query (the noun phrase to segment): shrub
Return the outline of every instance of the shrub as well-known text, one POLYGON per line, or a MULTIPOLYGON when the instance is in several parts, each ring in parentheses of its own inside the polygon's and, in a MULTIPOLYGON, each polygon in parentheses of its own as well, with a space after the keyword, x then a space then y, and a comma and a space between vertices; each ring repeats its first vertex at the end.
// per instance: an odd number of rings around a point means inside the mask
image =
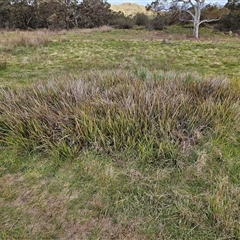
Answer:
POLYGON ((112 18, 109 23, 111 25, 117 28, 122 29, 132 29, 134 25, 134 19, 129 16, 125 16, 123 13, 119 12, 118 13, 114 13, 113 17, 112 18))
POLYGON ((49 44, 50 40, 50 32, 48 31, 38 31, 30 32, 19 31, 16 35, 10 38, 7 38, 1 41, 0 43, 5 51, 9 51, 10 50, 17 46, 32 47, 36 48, 37 47, 42 46, 46 46, 49 44))
POLYGON ((150 20, 149 23, 149 28, 156 30, 163 30, 167 25, 168 27, 167 18, 166 20, 165 16, 157 15, 157 16, 150 20))
POLYGON ((149 24, 149 17, 143 13, 139 13, 134 17, 134 21, 137 26, 143 26, 147 27, 149 24))
POLYGON ((236 11, 234 11, 227 15, 224 15, 219 21, 217 25, 217 28, 221 31, 231 30, 235 31, 240 29, 240 12, 236 11))

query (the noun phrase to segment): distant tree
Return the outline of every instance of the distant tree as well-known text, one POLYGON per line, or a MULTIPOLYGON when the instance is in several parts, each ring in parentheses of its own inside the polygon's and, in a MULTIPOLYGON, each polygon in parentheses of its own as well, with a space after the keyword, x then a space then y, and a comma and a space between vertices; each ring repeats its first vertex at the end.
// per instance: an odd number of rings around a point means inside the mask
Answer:
POLYGON ((178 14, 179 18, 181 21, 185 21, 192 22, 193 24, 193 37, 198 39, 199 35, 199 27, 202 23, 209 22, 217 21, 219 20, 221 16, 221 12, 220 11, 216 12, 209 18, 205 19, 201 19, 201 15, 202 11, 205 7, 205 0, 173 0, 169 2, 168 0, 157 0, 148 5, 147 4, 147 9, 150 9, 154 11, 162 11, 164 10, 165 12, 172 11, 176 14, 178 14))
POLYGON ((146 8, 147 11, 152 11, 158 14, 157 15, 153 20, 152 19, 153 24, 157 26, 156 30, 157 29, 162 29, 166 26, 173 25, 171 24, 175 24, 180 21, 179 20, 180 9, 179 8, 175 3, 174 1, 161 0, 157 0, 147 5, 146 8), (157 23, 158 19, 160 22, 160 24, 157 23))
POLYGON ((39 0, 38 3, 37 7, 37 11, 38 25, 39 23, 38 27, 43 28, 49 28, 51 27, 51 23, 50 18, 54 11, 54 9, 56 13, 57 12, 57 8, 58 6, 55 2, 51 1, 43 1, 39 0))
POLYGON ((221 31, 232 31, 239 32, 240 30, 240 0, 228 0, 224 7, 228 10, 222 17, 219 22, 216 26, 216 30, 217 29, 221 31))
POLYGON ((134 17, 134 21, 137 26, 143 26, 147 27, 149 23, 149 18, 146 14, 142 13, 137 13, 134 17))
POLYGON ((106 24, 108 24, 109 20, 112 16, 112 12, 110 9, 110 5, 106 1, 100 0, 82 0, 81 2, 78 0, 0 0, 0 27, 13 28, 25 29, 32 28, 39 28, 62 29, 64 28, 68 30, 74 27, 97 27, 106 24))
POLYGON ((132 29, 135 23, 135 19, 133 17, 128 15, 126 17, 123 12, 119 11, 120 12, 113 12, 110 18, 109 19, 109 25, 116 27, 114 28, 123 29, 132 29))
POLYGON ((10 20, 10 8, 11 6, 10 1, 6 0, 0 0, 0 27, 3 28, 4 28, 4 27, 8 29, 9 28, 10 20))
POLYGON ((74 14, 76 13, 78 6, 78 1, 76 0, 58 0, 57 2, 59 6, 59 13, 63 22, 64 22, 65 28, 65 29, 69 30, 74 24, 74 14))
POLYGON ((23 29, 32 28, 34 27, 34 23, 36 19, 36 14, 34 2, 30 0, 11 0, 10 12, 10 21, 11 27, 23 29))
POLYGON ((88 28, 97 27, 108 24, 109 20, 112 16, 112 12, 110 8, 110 4, 108 2, 101 0, 83 0, 80 4, 78 8, 77 18, 78 24, 81 27, 88 28))
POLYGON ((228 30, 239 31, 240 29, 240 0, 228 0, 228 1, 225 6, 229 11, 229 14, 226 14, 223 18, 220 23, 220 28, 226 29, 228 30))
POLYGON ((240 11, 240 0, 228 0, 228 1, 225 6, 227 8, 233 11, 236 10, 236 11, 240 11))

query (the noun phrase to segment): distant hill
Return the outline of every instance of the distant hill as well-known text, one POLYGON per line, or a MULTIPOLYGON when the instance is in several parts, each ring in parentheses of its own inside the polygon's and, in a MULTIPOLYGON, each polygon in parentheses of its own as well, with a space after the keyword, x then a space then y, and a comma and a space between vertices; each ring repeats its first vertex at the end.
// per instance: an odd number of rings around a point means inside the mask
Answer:
POLYGON ((152 15, 152 13, 151 12, 147 12, 145 8, 145 6, 134 3, 121 3, 123 4, 115 5, 111 5, 111 9, 114 11, 119 12, 120 10, 123 14, 127 16, 132 15, 136 15, 138 13, 143 13, 148 15, 152 15))

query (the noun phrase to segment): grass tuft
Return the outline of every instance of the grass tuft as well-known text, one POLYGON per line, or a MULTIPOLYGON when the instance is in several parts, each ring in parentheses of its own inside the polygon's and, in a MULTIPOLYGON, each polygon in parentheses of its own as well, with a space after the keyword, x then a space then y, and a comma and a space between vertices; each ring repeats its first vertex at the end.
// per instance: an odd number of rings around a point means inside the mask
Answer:
POLYGON ((32 32, 25 31, 27 32, 20 31, 14 34, 8 34, 8 36, 0 39, 0 47, 3 52, 11 52, 14 48, 19 47, 31 47, 35 48, 43 46, 48 46, 50 41, 50 37, 51 33, 48 31, 39 31, 41 30, 32 32))
POLYGON ((1 113, 0 117, 1 137, 2 144, 26 153, 37 152, 52 153, 57 150, 59 156, 75 156, 85 149, 96 149, 101 152, 128 151, 136 152, 142 160, 162 165, 167 164, 178 165, 177 160, 181 155, 188 156, 194 148, 203 142, 205 138, 224 138, 235 129, 239 128, 239 84, 233 88, 227 79, 204 79, 196 75, 183 74, 179 76, 173 72, 157 72, 153 73, 147 72, 137 74, 124 71, 117 72, 94 72, 80 76, 78 80, 71 79, 57 80, 44 84, 40 83, 17 90, 1 88, 1 113))
POLYGON ((0 63, 0 70, 3 70, 7 68, 7 64, 6 60, 1 60, 0 63))

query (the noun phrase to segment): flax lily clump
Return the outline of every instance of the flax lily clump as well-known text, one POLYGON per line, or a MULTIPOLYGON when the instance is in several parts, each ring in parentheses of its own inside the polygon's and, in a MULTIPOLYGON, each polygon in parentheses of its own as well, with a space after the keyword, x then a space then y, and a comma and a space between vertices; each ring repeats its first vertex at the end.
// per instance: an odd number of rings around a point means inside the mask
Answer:
POLYGON ((240 127, 239 102, 239 83, 234 87, 227 79, 209 78, 202 78, 196 75, 184 74, 180 75, 173 72, 151 72, 145 71, 145 75, 126 71, 108 72, 92 72, 83 74, 77 77, 69 76, 44 83, 36 83, 30 86, 22 88, 1 88, 0 93, 0 137, 1 145, 12 148, 21 152, 35 152, 52 153, 65 156, 75 156, 85 149, 93 149, 103 152, 125 151, 137 154, 139 161, 153 162, 159 164, 178 165, 177 160, 189 155, 194 148, 203 142, 207 138, 225 138, 232 131, 239 131, 240 127))

